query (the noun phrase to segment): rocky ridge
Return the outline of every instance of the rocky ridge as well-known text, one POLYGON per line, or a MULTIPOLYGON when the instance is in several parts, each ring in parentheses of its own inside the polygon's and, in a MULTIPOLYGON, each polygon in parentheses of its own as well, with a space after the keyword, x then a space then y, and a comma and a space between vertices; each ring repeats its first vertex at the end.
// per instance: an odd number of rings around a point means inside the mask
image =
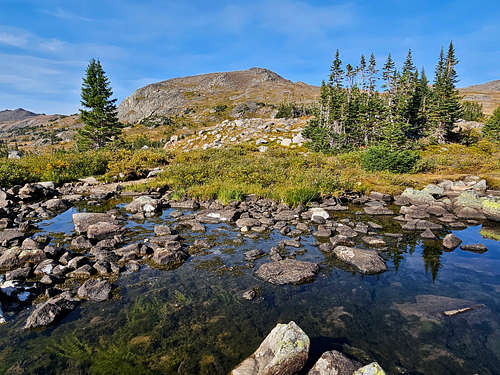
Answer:
POLYGON ((120 104, 118 111, 120 121, 127 123, 137 123, 143 120, 179 115, 183 115, 194 120, 214 120, 218 105, 227 107, 224 111, 230 112, 233 118, 238 118, 246 113, 261 114, 270 115, 275 106, 286 100, 291 102, 304 103, 313 103, 319 96, 319 87, 300 83, 294 83, 269 70, 261 68, 252 68, 247 70, 205 74, 168 80, 146 86, 137 90, 120 104))

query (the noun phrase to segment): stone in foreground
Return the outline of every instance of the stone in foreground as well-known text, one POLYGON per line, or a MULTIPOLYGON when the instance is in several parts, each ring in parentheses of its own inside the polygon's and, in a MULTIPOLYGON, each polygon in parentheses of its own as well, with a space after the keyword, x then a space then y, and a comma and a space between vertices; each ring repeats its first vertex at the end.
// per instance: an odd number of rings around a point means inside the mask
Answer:
POLYGON ((377 362, 373 362, 361 368, 354 372, 353 375, 387 375, 377 362))
POLYGON ((110 283, 106 280, 100 279, 90 279, 80 286, 77 293, 79 298, 86 299, 97 302, 101 302, 109 299, 111 294, 112 287, 110 283))
POLYGON ((352 360, 348 358, 338 351, 333 350, 326 352, 321 356, 313 367, 308 373, 308 375, 351 375, 358 369, 362 366, 359 362, 352 360))
POLYGON ((28 318, 24 328, 26 329, 30 329, 47 326, 61 319, 78 305, 78 300, 73 297, 70 292, 63 292, 61 294, 51 298, 45 302, 38 305, 28 318))
POLYGON ((486 246, 482 244, 478 243, 479 244, 466 244, 461 246, 460 248, 465 251, 469 251, 473 252, 482 253, 486 252, 488 250, 486 246))
POLYGON ((253 354, 234 369, 231 373, 233 375, 276 375, 296 374, 301 370, 307 361, 310 343, 309 337, 304 332, 294 321, 287 324, 277 324, 253 354))
POLYGON ((257 276, 273 284, 279 285, 290 284, 297 284, 306 282, 312 280, 319 269, 318 264, 310 262, 293 260, 292 258, 264 264, 260 266, 256 273, 257 276))
POLYGON ((443 246, 447 249, 452 250, 459 246, 460 245, 462 241, 457 237, 453 234, 451 232, 450 234, 446 235, 443 240, 443 246))
POLYGON ((89 213, 85 212, 83 213, 77 213, 72 215, 73 222, 74 224, 75 230, 78 234, 85 233, 91 225, 103 222, 114 223, 113 218, 109 215, 102 213, 89 213))
POLYGON ((357 268, 362 274, 374 274, 386 271, 387 267, 384 261, 375 250, 367 250, 344 246, 337 246, 333 251, 336 257, 342 261, 357 268))

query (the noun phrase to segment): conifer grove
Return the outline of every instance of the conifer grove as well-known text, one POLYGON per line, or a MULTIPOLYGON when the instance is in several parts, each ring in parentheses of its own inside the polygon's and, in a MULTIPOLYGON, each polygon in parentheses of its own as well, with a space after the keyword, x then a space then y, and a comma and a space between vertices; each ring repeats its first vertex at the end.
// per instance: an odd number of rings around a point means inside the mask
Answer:
POLYGON ((433 83, 429 83, 424 70, 418 71, 414 64, 411 49, 401 69, 397 69, 394 60, 390 54, 381 68, 378 67, 373 54, 367 59, 362 55, 358 65, 343 64, 338 50, 331 66, 329 79, 321 84, 321 95, 317 113, 304 130, 303 135, 311 139, 310 146, 314 151, 335 152, 348 151, 362 147, 385 144, 390 149, 411 149, 418 140, 425 137, 431 142, 438 143, 457 141, 457 134, 452 132, 453 124, 460 118, 462 110, 458 91, 456 87, 458 79, 455 67, 458 62, 452 41, 446 54, 442 49, 436 66, 433 83))

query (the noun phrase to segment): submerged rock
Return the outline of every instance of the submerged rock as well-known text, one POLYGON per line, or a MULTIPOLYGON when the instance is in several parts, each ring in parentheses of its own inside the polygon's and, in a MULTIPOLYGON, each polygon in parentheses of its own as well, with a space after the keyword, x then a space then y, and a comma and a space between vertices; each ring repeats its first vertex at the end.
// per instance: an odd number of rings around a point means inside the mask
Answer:
POLYGON ((310 343, 309 337, 305 333, 294 321, 287 324, 277 324, 253 354, 234 369, 231 373, 233 375, 277 375, 296 374, 301 370, 307 361, 310 343))
POLYGON ((351 375, 358 369, 362 366, 359 362, 350 359, 341 353, 335 350, 324 352, 313 367, 308 373, 308 375, 351 375))
POLYGON ((387 267, 384 261, 375 250, 367 250, 344 246, 338 246, 334 248, 333 252, 340 260, 357 268, 361 273, 368 274, 376 274, 387 270, 387 267))
POLYGON ((311 281, 316 273, 318 272, 319 268, 318 264, 310 262, 293 260, 294 259, 285 259, 283 260, 262 264, 256 272, 257 276, 273 284, 281 285, 286 284, 296 284, 311 281))
POLYGON ((102 279, 90 279, 80 286, 77 293, 78 297, 82 299, 87 299, 92 301, 101 302, 109 299, 111 294, 112 287, 110 283, 106 280, 102 279))
POLYGON ((486 252, 488 250, 486 246, 482 244, 478 243, 480 244, 466 244, 461 246, 460 248, 465 251, 469 251, 473 252, 482 253, 486 252))
POLYGON ((28 318, 24 328, 26 329, 30 329, 47 326, 63 318, 68 313, 72 311, 78 304, 78 300, 74 298, 70 292, 63 292, 61 294, 51 298, 45 302, 38 305, 28 318))

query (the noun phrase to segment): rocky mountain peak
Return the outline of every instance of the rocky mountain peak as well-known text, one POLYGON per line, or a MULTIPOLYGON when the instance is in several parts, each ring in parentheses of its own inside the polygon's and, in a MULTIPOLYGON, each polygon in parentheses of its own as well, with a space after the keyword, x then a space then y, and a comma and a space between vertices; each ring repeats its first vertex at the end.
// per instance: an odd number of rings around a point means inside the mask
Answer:
POLYGON ((139 89, 121 103, 118 110, 120 120, 127 123, 134 123, 146 119, 157 117, 166 117, 188 113, 193 121, 210 121, 210 111, 217 106, 224 106, 229 112, 238 105, 245 105, 249 103, 259 103, 267 105, 278 105, 285 100, 303 103, 309 103, 315 101, 319 94, 319 87, 294 83, 267 69, 255 67, 247 70, 213 73, 171 79, 148 85, 139 89))
POLYGON ((11 110, 6 110, 0 111, 0 123, 23 120, 30 117, 37 116, 38 116, 38 114, 28 111, 22 108, 17 108, 19 109, 11 110))

